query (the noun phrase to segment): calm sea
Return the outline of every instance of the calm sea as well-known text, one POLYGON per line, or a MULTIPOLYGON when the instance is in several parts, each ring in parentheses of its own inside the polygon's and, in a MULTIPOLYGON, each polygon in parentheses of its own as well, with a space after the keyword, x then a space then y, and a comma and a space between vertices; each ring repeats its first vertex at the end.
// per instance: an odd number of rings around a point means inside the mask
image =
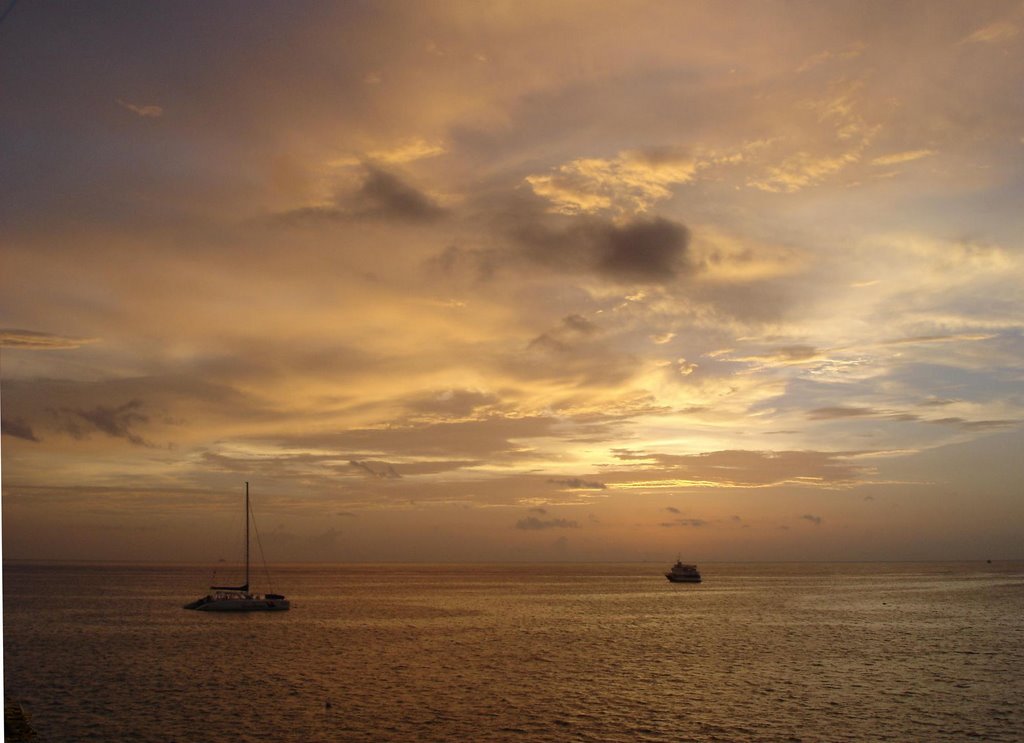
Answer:
POLYGON ((3 574, 4 683, 6 696, 21 701, 42 741, 806 741, 1024 741, 1024 563, 900 564, 704 564, 702 585, 669 584, 660 565, 434 565, 291 566, 274 569, 274 589, 292 598, 291 612, 231 615, 185 611, 180 605, 204 593, 211 573, 200 567, 6 563, 3 574))

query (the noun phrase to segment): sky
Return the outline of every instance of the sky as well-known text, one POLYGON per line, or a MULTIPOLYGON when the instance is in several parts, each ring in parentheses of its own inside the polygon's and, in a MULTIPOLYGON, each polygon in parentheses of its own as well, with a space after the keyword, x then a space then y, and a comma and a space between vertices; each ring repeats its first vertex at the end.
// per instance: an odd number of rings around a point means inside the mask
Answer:
POLYGON ((0 23, 0 257, 3 554, 5 558, 210 561, 237 556, 245 481, 250 482, 261 542, 270 561, 941 560, 1021 558, 1024 541, 1024 95, 1024 3, 1012 2, 334 2, 42 2, 9 3, 0 23))

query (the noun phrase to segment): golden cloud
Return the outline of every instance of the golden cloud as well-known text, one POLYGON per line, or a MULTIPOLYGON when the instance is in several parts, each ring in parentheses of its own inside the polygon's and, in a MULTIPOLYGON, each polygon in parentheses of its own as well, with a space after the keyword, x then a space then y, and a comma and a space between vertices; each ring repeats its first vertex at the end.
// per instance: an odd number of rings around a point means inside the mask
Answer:
POLYGON ((566 214, 594 213, 607 210, 623 214, 637 214, 646 212, 655 203, 672 197, 672 186, 692 181, 701 164, 676 149, 625 150, 612 159, 582 158, 557 167, 553 174, 528 176, 526 180, 536 194, 552 202, 554 211, 566 214))
POLYGON ((890 154, 874 158, 870 163, 874 165, 890 165, 899 164, 916 160, 936 154, 936 150, 926 149, 918 149, 890 154))

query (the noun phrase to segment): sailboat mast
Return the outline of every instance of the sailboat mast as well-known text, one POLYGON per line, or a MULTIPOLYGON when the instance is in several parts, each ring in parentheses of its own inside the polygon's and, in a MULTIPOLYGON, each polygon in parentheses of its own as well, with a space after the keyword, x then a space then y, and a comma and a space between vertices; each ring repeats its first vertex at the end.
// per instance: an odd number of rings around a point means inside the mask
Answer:
POLYGON ((245 581, 246 591, 249 591, 249 572, 250 556, 249 552, 250 548, 249 539, 249 484, 246 480, 245 516, 246 514, 245 525, 245 581))

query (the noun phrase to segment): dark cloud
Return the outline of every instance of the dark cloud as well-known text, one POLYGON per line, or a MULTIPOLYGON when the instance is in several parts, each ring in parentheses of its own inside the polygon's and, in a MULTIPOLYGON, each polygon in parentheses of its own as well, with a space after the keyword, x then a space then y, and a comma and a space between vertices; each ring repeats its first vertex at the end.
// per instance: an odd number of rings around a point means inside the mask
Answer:
POLYGON ((606 484, 596 481, 589 481, 578 478, 553 478, 548 480, 549 483, 560 485, 574 489, 597 489, 601 490, 606 489, 606 484))
POLYGON ((805 514, 800 517, 802 520, 806 520, 810 522, 816 526, 820 526, 824 519, 820 516, 809 514, 805 514))
POLYGON ((669 283, 695 270, 688 258, 690 232, 684 225, 661 218, 635 221, 621 225, 606 219, 587 217, 576 219, 560 229, 540 220, 532 225, 520 225, 512 234, 523 248, 528 259, 542 266, 559 271, 590 273, 617 283, 660 284, 669 283))
POLYGON ((868 417, 876 415, 879 412, 871 408, 846 406, 836 406, 834 407, 825 407, 812 410, 808 412, 808 418, 813 420, 840 419, 855 417, 868 417))
POLYGON ((339 194, 331 205, 308 207, 292 210, 278 215, 278 220, 292 224, 312 223, 326 221, 395 220, 410 222, 428 222, 437 220, 446 214, 445 210, 426 195, 393 174, 372 165, 367 165, 364 179, 355 193, 339 194))
POLYGON ((542 520, 535 517, 528 517, 517 521, 515 528, 523 530, 540 530, 552 528, 579 528, 579 523, 573 520, 561 519, 542 520))
POLYGON ((582 316, 577 314, 572 314, 565 317, 562 322, 564 327, 579 334, 588 335, 595 331, 596 327, 593 323, 582 316))
POLYGON ((596 231, 593 237, 595 246, 600 246, 597 266, 600 273, 617 280, 661 283, 673 279, 680 272, 689 269, 685 261, 690 238, 689 230, 684 226, 661 218, 648 222, 638 222, 622 227, 606 225, 596 231))
POLYGON ((372 477, 379 479, 400 479, 401 475, 397 472, 391 464, 384 462, 361 461, 351 460, 349 465, 359 470, 372 477))
POLYGON ((677 519, 670 522, 663 522, 659 525, 667 528, 680 527, 700 528, 708 525, 710 523, 706 520, 697 518, 691 518, 687 519, 677 519))
POLYGON ((535 338, 529 344, 528 348, 557 352, 566 352, 572 349, 577 342, 595 334, 598 329, 595 324, 577 313, 563 318, 559 325, 535 338))
POLYGON ((467 248, 451 245, 446 248, 439 254, 429 259, 425 263, 426 268, 449 278, 464 276, 475 282, 487 281, 493 278, 502 262, 500 254, 496 250, 467 248))
POLYGON ((377 218, 397 218, 412 221, 430 221, 443 216, 444 210, 422 193, 392 174, 370 165, 367 169, 366 178, 353 200, 354 211, 358 216, 377 218))
POLYGON ((671 506, 669 506, 664 509, 665 510, 670 513, 676 514, 680 514, 681 512, 679 509, 671 506))
POLYGON ((34 433, 29 424, 22 418, 6 419, 0 420, 0 431, 4 434, 30 441, 39 442, 40 440, 34 433))
POLYGON ((4 380, 4 414, 11 419, 21 418, 32 423, 33 433, 45 439, 52 433, 70 434, 78 439, 97 431, 121 438, 133 435, 142 440, 139 427, 150 419, 175 428, 196 423, 196 416, 201 415, 204 423, 213 420, 247 421, 280 419, 283 413, 267 408, 263 402, 228 385, 211 381, 217 375, 203 373, 115 378, 95 381, 45 378, 4 380), (143 413, 141 399, 146 401, 143 413), (134 401, 125 405, 124 400, 134 401))
POLYGON ((91 409, 77 409, 63 408, 58 412, 72 417, 64 420, 64 430, 77 438, 83 438, 93 431, 98 431, 116 438, 123 438, 136 445, 149 446, 150 444, 132 429, 137 425, 147 423, 150 417, 138 411, 144 406, 141 400, 134 399, 119 406, 113 407, 99 405, 91 409))

